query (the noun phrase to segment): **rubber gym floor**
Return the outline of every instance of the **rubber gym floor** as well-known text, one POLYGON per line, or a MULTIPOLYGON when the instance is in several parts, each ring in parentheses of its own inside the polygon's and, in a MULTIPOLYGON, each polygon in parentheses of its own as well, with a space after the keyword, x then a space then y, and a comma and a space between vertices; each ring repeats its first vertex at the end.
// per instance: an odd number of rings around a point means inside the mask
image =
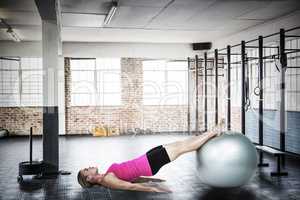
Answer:
MULTIPOLYGON (((175 161, 163 167, 156 176, 157 178, 164 179, 166 182, 155 182, 152 184, 163 184, 168 187, 174 192, 165 194, 112 190, 96 186, 92 188, 86 189, 81 188, 77 181, 77 173, 79 168, 93 165, 98 166, 100 171, 104 171, 112 162, 121 162, 139 155, 145 152, 149 149, 157 145, 183 139, 188 136, 173 134, 169 135, 124 136, 101 138, 97 138, 89 136, 64 136, 60 137, 60 170, 72 171, 71 175, 61 175, 57 178, 43 179, 31 179, 31 176, 24 177, 24 183, 20 186, 17 181, 18 169, 18 162, 28 160, 29 151, 28 138, 9 138, 0 140, 0 200, 18 199, 22 200, 29 199, 45 199, 49 200, 68 199, 86 200, 103 199, 107 200, 138 199, 146 200, 155 199, 206 200, 216 200, 220 199, 225 200, 251 200, 255 199, 260 200, 293 200, 300 199, 300 163, 294 159, 287 157, 286 169, 289 173, 288 177, 273 178, 269 175, 270 171, 275 168, 275 160, 271 157, 265 158, 272 165, 267 168, 257 170, 256 174, 248 184, 242 187, 233 189, 223 190, 211 188, 201 183, 198 178, 195 161, 195 153, 191 153, 184 155, 175 161)), ((34 138, 34 146, 33 159, 42 158, 42 138, 34 138)))

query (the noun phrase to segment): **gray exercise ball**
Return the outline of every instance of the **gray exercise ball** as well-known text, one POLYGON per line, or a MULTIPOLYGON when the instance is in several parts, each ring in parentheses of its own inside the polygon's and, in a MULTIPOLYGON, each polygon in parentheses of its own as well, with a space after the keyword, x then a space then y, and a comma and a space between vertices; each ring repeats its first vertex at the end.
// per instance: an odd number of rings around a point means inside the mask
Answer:
POLYGON ((247 137, 240 133, 235 132, 227 131, 220 136, 213 138, 203 145, 197 152, 197 163, 198 175, 201 181, 206 184, 213 187, 223 188, 227 188, 238 187, 243 185, 247 183, 256 171, 257 163, 257 153, 255 147, 252 143, 247 137))

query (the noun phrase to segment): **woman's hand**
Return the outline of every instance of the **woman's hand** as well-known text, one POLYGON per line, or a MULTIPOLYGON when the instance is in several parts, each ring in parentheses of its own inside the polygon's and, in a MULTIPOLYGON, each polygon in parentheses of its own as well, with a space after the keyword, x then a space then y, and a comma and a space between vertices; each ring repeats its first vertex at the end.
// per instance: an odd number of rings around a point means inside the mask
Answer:
POLYGON ((114 174, 110 173, 108 173, 99 184, 112 189, 128 190, 135 191, 153 192, 160 193, 165 193, 170 192, 172 191, 167 188, 159 187, 146 185, 146 184, 137 183, 133 183, 121 180, 122 179, 117 178, 114 174))
POLYGON ((134 183, 136 184, 133 184, 132 190, 137 191, 153 192, 158 193, 168 193, 172 192, 171 190, 165 187, 155 186, 150 186, 146 184, 134 183))
POLYGON ((155 187, 151 187, 151 191, 149 192, 162 193, 171 193, 172 191, 171 190, 167 188, 155 187))

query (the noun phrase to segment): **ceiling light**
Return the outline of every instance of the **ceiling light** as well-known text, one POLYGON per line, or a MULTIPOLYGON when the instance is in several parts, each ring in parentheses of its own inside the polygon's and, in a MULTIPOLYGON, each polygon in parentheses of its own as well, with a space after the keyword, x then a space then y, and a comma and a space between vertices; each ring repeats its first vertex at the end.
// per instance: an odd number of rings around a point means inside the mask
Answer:
POLYGON ((12 28, 8 28, 7 31, 7 32, 10 36, 12 40, 16 42, 20 42, 21 40, 19 36, 14 32, 12 28))
POLYGON ((12 40, 16 42, 20 42, 21 41, 20 37, 16 34, 10 25, 6 23, 4 19, 0 19, 0 23, 2 23, 7 29, 6 33, 7 33, 12 40))
POLYGON ((113 17, 116 11, 118 4, 116 1, 113 1, 112 4, 112 6, 104 21, 103 25, 105 26, 109 24, 113 17))

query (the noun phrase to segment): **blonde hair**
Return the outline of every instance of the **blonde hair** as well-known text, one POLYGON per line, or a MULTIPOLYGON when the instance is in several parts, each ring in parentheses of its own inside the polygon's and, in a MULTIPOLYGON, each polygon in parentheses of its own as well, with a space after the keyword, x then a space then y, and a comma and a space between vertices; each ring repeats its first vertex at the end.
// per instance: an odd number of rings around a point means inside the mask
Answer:
POLYGON ((78 173, 77 178, 79 184, 83 187, 92 187, 93 185, 93 184, 87 181, 85 176, 81 173, 81 169, 78 173))

